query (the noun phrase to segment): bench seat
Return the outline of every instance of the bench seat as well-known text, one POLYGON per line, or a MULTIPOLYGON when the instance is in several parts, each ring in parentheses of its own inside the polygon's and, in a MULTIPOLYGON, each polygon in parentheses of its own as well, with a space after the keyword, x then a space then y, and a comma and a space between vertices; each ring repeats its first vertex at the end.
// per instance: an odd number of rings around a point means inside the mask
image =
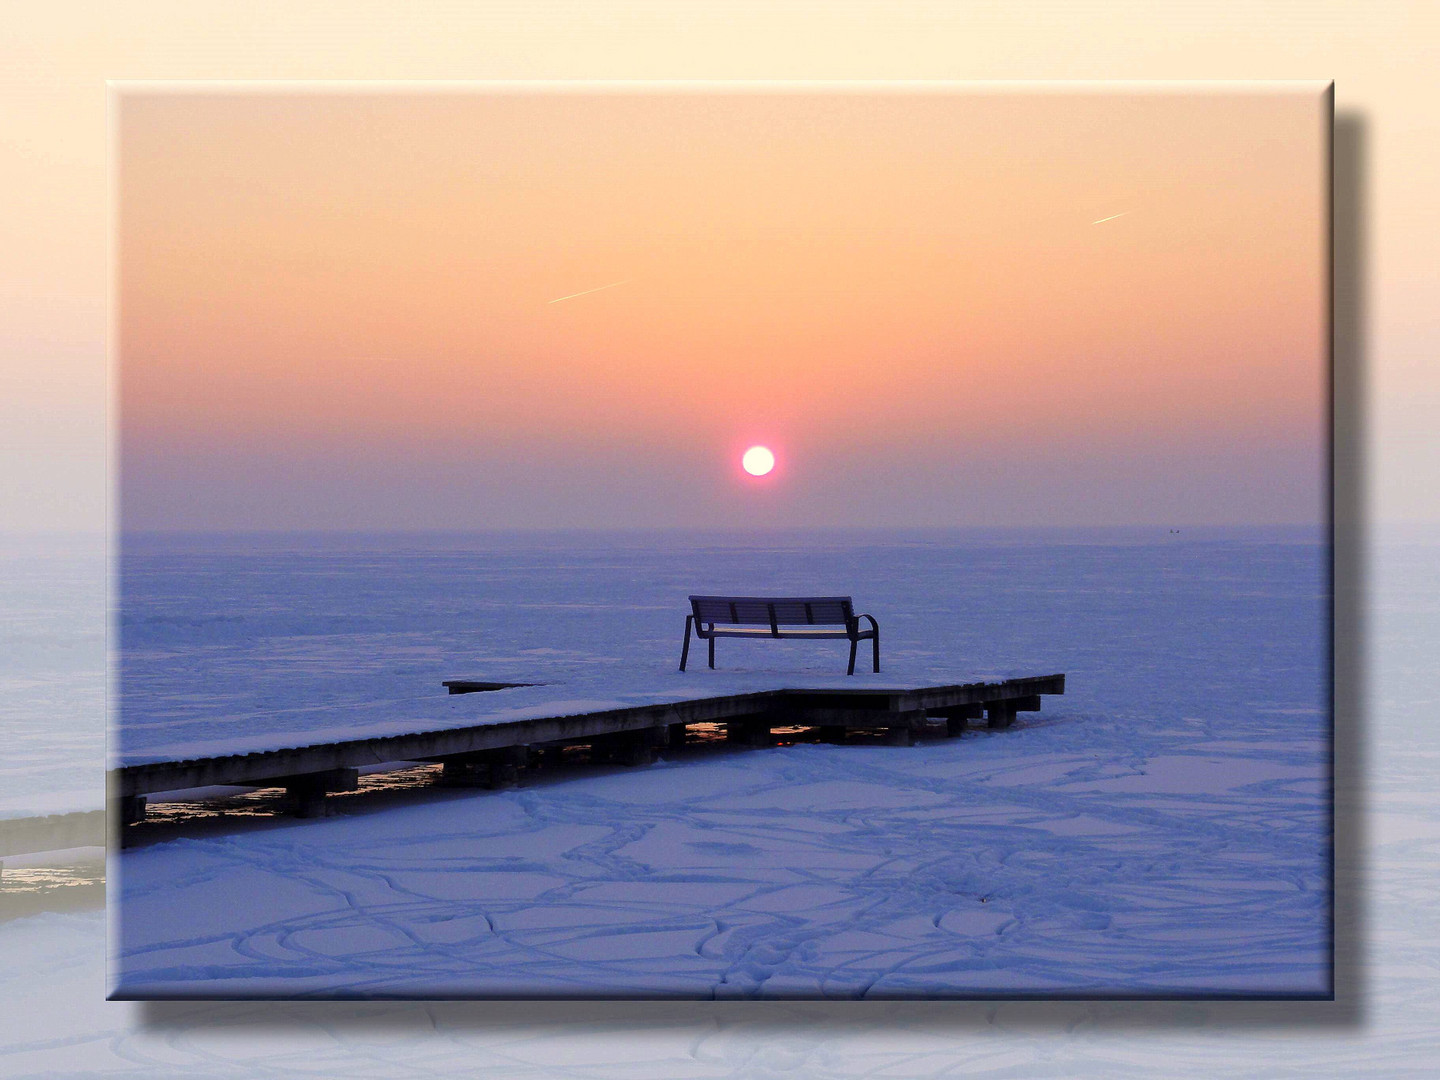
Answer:
MULTIPOLYGON (((827 638, 846 639, 851 636, 844 630, 829 630, 809 627, 787 628, 776 634, 768 626, 744 627, 733 627, 717 626, 697 635, 704 638, 715 637, 738 637, 827 638)), ((869 637, 871 632, 862 630, 862 636, 869 637)))

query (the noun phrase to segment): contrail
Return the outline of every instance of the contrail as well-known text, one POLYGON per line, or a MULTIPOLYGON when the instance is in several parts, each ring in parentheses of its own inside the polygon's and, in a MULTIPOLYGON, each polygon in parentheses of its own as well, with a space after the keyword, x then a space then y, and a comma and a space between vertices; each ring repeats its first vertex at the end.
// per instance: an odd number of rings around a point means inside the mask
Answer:
POLYGON ((628 279, 624 279, 610 284, 564 296, 547 302, 548 304, 552 304, 573 298, 604 290, 628 283, 628 279))
POLYGON ((1098 224, 1115 219, 1131 212, 1126 211, 1117 214, 1102 218, 1091 223, 1093 224, 1098 224))

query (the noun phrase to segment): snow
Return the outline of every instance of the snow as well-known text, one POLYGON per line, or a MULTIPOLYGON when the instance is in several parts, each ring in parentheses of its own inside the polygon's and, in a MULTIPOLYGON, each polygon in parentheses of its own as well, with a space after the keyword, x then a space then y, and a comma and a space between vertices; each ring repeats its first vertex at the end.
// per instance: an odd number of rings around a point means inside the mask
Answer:
POLYGON ((789 686, 937 684, 1066 671, 1069 691, 1008 729, 902 748, 865 744, 679 754, 657 769, 585 769, 510 792, 430 792, 391 808, 227 836, 169 841, 121 855, 111 991, 128 996, 464 996, 903 997, 1019 993, 1324 995, 1330 984, 1329 778, 1325 547, 1294 531, 1175 535, 1138 533, 779 535, 722 539, 671 533, 525 537, 127 538, 123 562, 119 714, 111 760, 131 763, 789 686), (883 673, 844 676, 846 643, 718 642, 718 670, 676 671, 687 592, 852 595, 881 621, 883 673), (439 683, 454 677, 544 684, 450 697, 439 683))

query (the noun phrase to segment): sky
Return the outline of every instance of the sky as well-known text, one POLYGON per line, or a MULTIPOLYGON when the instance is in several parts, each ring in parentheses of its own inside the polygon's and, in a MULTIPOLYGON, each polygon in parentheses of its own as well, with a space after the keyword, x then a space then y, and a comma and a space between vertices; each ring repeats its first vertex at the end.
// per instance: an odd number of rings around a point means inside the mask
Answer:
POLYGON ((116 273, 121 519, 126 529, 222 529, 1270 524, 1323 521, 1327 456, 1326 230, 1329 102, 1323 84, 1224 91, 907 90, 638 88, 364 90, 206 87, 122 88, 115 101, 116 273), (757 481, 739 467, 741 452, 758 443, 776 452, 776 471, 757 481))

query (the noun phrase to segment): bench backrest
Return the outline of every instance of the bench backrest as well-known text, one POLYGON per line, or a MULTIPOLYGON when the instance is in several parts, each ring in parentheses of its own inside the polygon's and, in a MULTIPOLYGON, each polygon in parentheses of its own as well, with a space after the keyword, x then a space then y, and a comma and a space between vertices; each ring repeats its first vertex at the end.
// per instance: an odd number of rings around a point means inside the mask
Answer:
POLYGON ((847 596, 813 597, 753 597, 701 596, 691 595, 690 600, 696 622, 706 624, 781 625, 852 625, 855 621, 852 598, 847 596))

